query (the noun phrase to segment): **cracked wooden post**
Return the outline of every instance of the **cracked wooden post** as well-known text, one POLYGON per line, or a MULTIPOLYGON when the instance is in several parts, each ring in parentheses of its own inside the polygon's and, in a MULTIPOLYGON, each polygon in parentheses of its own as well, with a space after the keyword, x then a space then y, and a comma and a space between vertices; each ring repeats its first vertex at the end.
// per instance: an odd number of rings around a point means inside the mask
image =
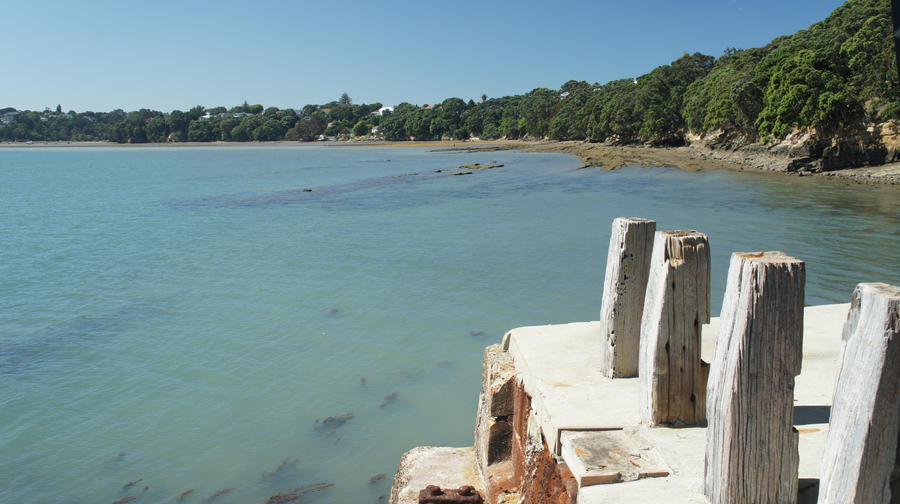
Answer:
POLYGON ((634 377, 638 375, 640 328, 656 221, 638 218, 619 217, 613 220, 606 268, 600 320, 601 331, 600 364, 602 372, 609 378, 634 377))
POLYGON ((844 328, 828 433, 823 459, 818 502, 831 504, 846 503, 900 503, 900 446, 897 439, 900 428, 900 287, 879 283, 861 283, 855 289, 848 318, 844 328))
POLYGON ((706 381, 708 368, 700 361, 702 324, 709 322, 710 298, 710 256, 707 236, 697 231, 658 231, 655 236, 641 326, 640 345, 640 403, 642 422, 652 425, 663 423, 685 425, 701 423, 705 420, 706 381))
POLYGON ((794 379, 801 371, 805 272, 804 262, 779 252, 761 252, 749 254, 735 253, 731 259, 713 362, 711 366, 707 399, 707 432, 704 491, 711 503, 796 503, 798 488, 798 433, 793 427, 793 401, 794 379))

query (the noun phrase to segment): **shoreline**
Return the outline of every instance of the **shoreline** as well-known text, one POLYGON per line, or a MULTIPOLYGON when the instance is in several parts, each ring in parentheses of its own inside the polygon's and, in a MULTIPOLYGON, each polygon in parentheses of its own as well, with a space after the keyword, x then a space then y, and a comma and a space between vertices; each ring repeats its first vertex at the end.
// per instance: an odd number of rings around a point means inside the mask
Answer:
POLYGON ((719 150, 694 146, 672 147, 617 146, 579 141, 515 140, 415 141, 344 141, 302 142, 282 140, 270 142, 192 142, 123 144, 103 141, 71 142, 0 143, 0 149, 89 148, 127 148, 256 147, 316 146, 331 147, 432 147, 434 151, 486 152, 504 150, 569 154, 577 158, 582 164, 581 168, 598 168, 613 170, 632 165, 673 167, 688 171, 699 171, 711 169, 724 169, 741 172, 772 173, 790 176, 807 176, 822 177, 866 184, 900 186, 900 163, 817 172, 803 171, 788 171, 787 166, 793 158, 764 151, 738 150, 719 150))

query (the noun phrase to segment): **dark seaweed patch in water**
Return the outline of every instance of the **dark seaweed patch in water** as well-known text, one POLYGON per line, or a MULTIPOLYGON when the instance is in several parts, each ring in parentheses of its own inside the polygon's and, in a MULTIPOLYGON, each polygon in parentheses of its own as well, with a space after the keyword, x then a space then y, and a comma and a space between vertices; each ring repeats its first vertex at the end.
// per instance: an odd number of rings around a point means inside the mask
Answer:
POLYGON ((149 320, 161 316, 164 312, 164 304, 152 299, 139 302, 135 302, 111 312, 78 316, 67 322, 54 326, 35 336, 5 344, 0 344, 0 375, 17 374, 30 371, 54 362, 74 349, 97 348, 102 346, 106 341, 132 326, 145 323, 149 320))
POLYGON ((317 419, 315 422, 316 425, 316 429, 322 430, 323 429, 333 429, 341 426, 351 419, 356 416, 352 413, 346 413, 346 414, 334 416, 330 416, 321 421, 317 419))
POLYGON ((382 408, 387 406, 395 402, 397 397, 397 392, 392 392, 392 393, 385 395, 383 401, 380 405, 382 408))
POLYGON ((221 496, 225 495, 237 489, 235 488, 224 488, 226 489, 219 490, 215 492, 207 498, 207 501, 212 501, 216 499, 221 496))
POLYGON ((421 175, 416 173, 367 178, 343 184, 279 191, 257 195, 247 194, 226 195, 186 200, 165 202, 162 204, 171 208, 192 210, 197 209, 220 208, 253 208, 279 206, 298 203, 317 203, 322 204, 346 202, 346 195, 383 186, 430 180, 446 175, 421 175))
POLYGON ((265 481, 277 476, 284 474, 288 470, 294 468, 299 462, 299 458, 289 457, 285 457, 281 462, 279 466, 273 470, 264 472, 261 475, 261 479, 265 481))
POLYGON ((143 481, 143 478, 139 478, 139 479, 127 483, 121 488, 124 490, 129 488, 133 486, 142 481, 143 481))
MULTIPOLYGON (((329 437, 336 434, 338 428, 342 426, 351 419, 356 416, 352 413, 346 413, 346 414, 328 417, 323 420, 316 419, 314 427, 315 431, 322 433, 327 437, 329 437)), ((333 442, 336 444, 342 439, 339 437, 333 442)))
POLYGON ((334 486, 332 483, 320 482, 301 487, 297 487, 284 493, 279 493, 271 496, 267 499, 266 504, 281 504, 293 502, 303 497, 308 493, 320 491, 328 488, 334 486))
POLYGON ((413 207, 432 203, 435 199, 446 198, 484 199, 493 197, 498 193, 520 190, 527 193, 543 189, 545 185, 556 187, 574 183, 570 180, 553 176, 545 177, 543 183, 534 185, 535 176, 517 175, 486 179, 479 171, 476 184, 464 183, 464 189, 457 183, 431 185, 426 182, 448 177, 458 180, 460 171, 454 168, 427 173, 414 172, 367 178, 340 184, 302 188, 258 194, 245 193, 214 196, 183 200, 172 200, 160 202, 162 206, 178 210, 194 210, 240 208, 268 208, 296 204, 309 205, 315 207, 330 207, 374 209, 413 207), (408 191, 405 187, 415 187, 415 191, 408 191))

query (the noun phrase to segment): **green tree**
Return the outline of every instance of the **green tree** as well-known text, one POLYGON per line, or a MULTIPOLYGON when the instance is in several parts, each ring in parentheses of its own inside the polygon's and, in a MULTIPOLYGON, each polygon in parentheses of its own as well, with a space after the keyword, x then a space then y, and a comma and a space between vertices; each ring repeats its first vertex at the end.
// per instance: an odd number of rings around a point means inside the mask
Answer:
POLYGON ((536 138, 542 138, 548 135, 551 117, 559 103, 558 94, 552 90, 544 88, 540 88, 532 91, 522 99, 520 116, 524 121, 522 125, 518 128, 521 132, 536 138))
POLYGON ((194 120, 189 124, 187 140, 193 142, 210 142, 218 140, 221 135, 212 120, 194 120))
POLYGON ((169 126, 167 121, 164 116, 160 115, 151 119, 146 126, 146 135, 149 142, 165 142, 170 134, 169 126))
POLYGON ((370 130, 370 126, 363 121, 359 121, 354 125, 353 130, 353 135, 358 136, 363 136, 368 134, 370 130))

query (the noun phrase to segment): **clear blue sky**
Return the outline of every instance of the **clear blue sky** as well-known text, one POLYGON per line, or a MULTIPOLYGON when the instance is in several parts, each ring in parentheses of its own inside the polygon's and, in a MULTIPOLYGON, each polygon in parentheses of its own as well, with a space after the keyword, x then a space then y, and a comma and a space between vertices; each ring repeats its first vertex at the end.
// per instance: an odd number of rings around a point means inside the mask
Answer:
POLYGON ((294 107, 333 100, 346 91, 356 103, 381 102, 388 106, 404 101, 423 105, 455 96, 468 100, 522 93, 537 87, 559 88, 567 79, 601 82, 640 75, 689 51, 719 56, 726 47, 756 47, 825 18, 841 0, 722 0, 682 1, 666 0, 537 2, 525 1, 314 1, 133 1, 7 0, 2 3, 0 105, 39 110, 61 104, 64 110, 187 109, 195 105, 231 107, 245 100, 267 106, 294 107))

